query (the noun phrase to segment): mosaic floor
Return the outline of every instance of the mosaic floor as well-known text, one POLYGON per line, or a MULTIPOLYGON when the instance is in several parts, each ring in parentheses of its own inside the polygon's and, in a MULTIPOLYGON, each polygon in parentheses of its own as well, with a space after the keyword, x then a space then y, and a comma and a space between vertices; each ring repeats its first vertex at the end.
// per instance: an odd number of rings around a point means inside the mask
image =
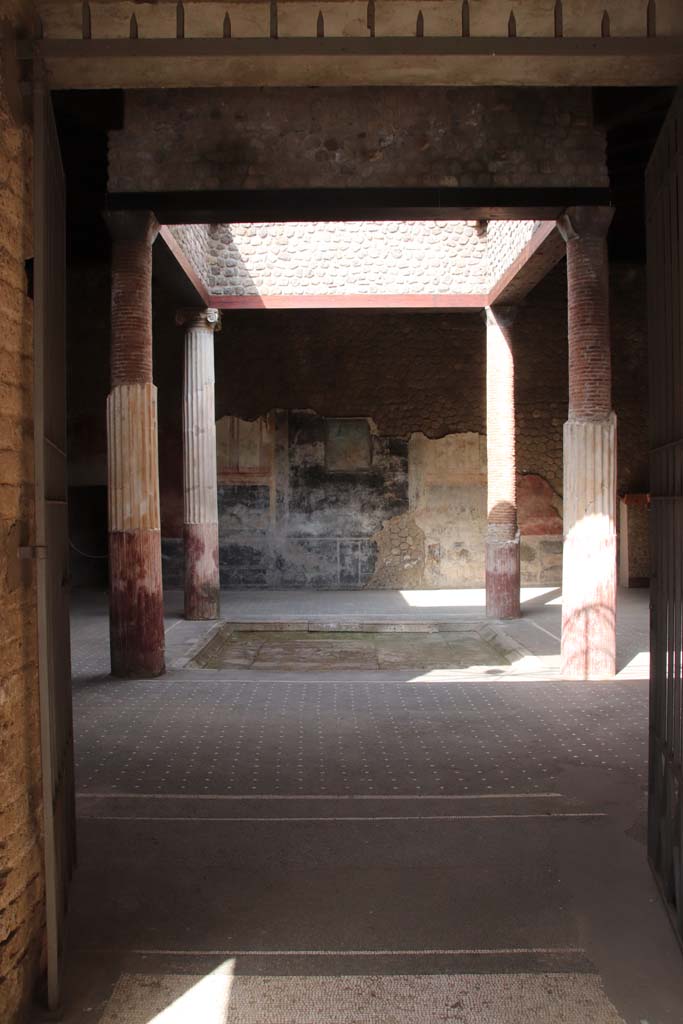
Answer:
POLYGON ((647 694, 644 687, 632 684, 590 684, 502 682, 460 683, 374 679, 339 680, 309 675, 283 682, 255 673, 236 683, 204 674, 200 680, 177 682, 170 677, 133 683, 97 682, 77 689, 74 711, 77 734, 76 757, 78 788, 82 793, 188 794, 454 794, 535 792, 552 790, 560 770, 568 765, 625 772, 645 785, 647 694))
MULTIPOLYGON (((273 629, 248 594, 239 631, 183 621, 176 613, 167 620, 167 675, 155 680, 116 681, 108 676, 106 609, 94 601, 76 617, 73 642, 79 863, 72 887, 65 1024, 548 1024, 681 1024, 683 1003, 681 959, 648 870, 643 839, 647 764, 647 686, 646 682, 569 683, 501 672, 511 653, 471 617, 460 623, 439 612, 445 632, 419 616, 400 624, 414 633, 365 632, 357 619, 343 636, 327 632, 342 597, 310 620, 313 603, 293 604, 286 628, 273 629), (474 676, 451 678, 438 668, 442 658, 478 663, 474 676)), ((521 622, 518 641, 540 657, 556 644, 553 606, 521 622)), ((637 621, 628 655, 642 642, 637 621)), ((389 615, 367 620, 391 625, 389 615)))
POLYGON ((256 978, 233 977, 225 971, 204 977, 181 975, 124 975, 118 983, 100 1024, 191 1024, 320 1024, 438 1024, 584 1024, 625 1024, 606 996, 597 976, 576 974, 423 976, 408 975, 323 978, 256 978))

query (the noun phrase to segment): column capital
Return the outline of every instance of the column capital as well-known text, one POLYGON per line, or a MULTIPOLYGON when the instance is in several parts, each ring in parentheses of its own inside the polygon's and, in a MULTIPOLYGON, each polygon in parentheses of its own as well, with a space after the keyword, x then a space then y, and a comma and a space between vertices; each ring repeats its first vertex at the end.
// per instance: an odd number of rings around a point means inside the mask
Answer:
POLYGON ((105 211, 104 218, 107 224, 112 238, 116 241, 135 241, 144 242, 151 246, 157 237, 160 227, 155 215, 150 211, 140 211, 123 210, 119 211, 105 211))
POLYGON ((512 325, 518 315, 519 309, 519 305, 507 304, 491 306, 484 307, 483 315, 488 326, 497 326, 502 328, 506 328, 512 325))
POLYGON ((221 331, 222 321, 220 310, 210 307, 208 308, 181 308, 176 313, 176 324, 190 329, 195 328, 202 328, 216 332, 221 331))
POLYGON ((581 238, 591 238, 602 239, 606 237, 615 212, 613 207, 602 206, 596 207, 581 206, 569 208, 557 221, 558 230, 566 243, 581 238))

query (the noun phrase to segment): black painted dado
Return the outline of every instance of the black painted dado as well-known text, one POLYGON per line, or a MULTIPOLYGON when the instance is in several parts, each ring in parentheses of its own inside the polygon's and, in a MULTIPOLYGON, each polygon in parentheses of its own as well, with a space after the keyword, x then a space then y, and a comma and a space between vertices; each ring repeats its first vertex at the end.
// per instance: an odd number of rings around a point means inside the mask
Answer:
MULTIPOLYGON (((278 414, 278 432, 274 449, 274 462, 269 480, 250 481, 248 477, 218 484, 220 574, 222 587, 292 587, 353 588, 365 586, 373 576, 377 558, 377 536, 385 522, 408 511, 408 445, 404 439, 378 436, 368 423, 370 456, 359 469, 336 470, 328 468, 326 457, 326 420, 311 411, 278 414)), ((173 587, 182 579, 182 551, 180 542, 164 542, 164 569, 166 584, 173 587)))

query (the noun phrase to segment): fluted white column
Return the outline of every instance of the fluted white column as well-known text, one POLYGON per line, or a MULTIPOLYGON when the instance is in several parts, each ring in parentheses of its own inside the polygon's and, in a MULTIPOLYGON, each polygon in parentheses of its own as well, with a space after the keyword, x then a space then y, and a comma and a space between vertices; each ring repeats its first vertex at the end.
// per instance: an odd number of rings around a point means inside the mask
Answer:
POLYGON ((564 427, 564 512, 562 673, 565 678, 591 679, 608 678, 616 673, 616 588, 617 584, 616 489, 616 415, 612 413, 603 421, 568 421, 564 427))
POLYGON ((183 409, 184 542, 185 562, 185 614, 188 619, 216 619, 220 617, 220 598, 215 408, 214 333, 220 326, 220 315, 217 309, 185 310, 178 313, 177 320, 186 327, 185 342, 183 409))

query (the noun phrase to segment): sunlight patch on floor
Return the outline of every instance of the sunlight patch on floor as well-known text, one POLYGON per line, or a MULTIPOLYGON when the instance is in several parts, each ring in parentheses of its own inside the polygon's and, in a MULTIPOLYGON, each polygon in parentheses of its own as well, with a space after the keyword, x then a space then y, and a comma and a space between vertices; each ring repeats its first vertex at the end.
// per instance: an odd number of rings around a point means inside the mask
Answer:
MULTIPOLYGON (((398 592, 408 606, 418 608, 473 607, 486 608, 486 592, 484 588, 466 589, 402 590, 398 592)), ((523 587, 520 591, 521 605, 533 600, 539 600, 550 595, 556 595, 545 602, 549 605, 561 605, 561 597, 558 593, 558 587, 523 587)))
POLYGON ((241 976, 214 974, 197 979, 186 975, 121 975, 100 1024, 291 1024, 346 1024, 357 1021, 369 1024, 423 1024, 427 1021, 453 1020, 461 1024, 527 1024, 531 1021, 553 1024, 623 1024, 623 1020, 605 994, 598 975, 578 973, 434 975, 344 976, 337 977, 241 976))
POLYGON ((617 674, 616 679, 649 679, 650 671, 650 652, 646 650, 637 653, 617 674))
POLYGON ((235 961, 231 958, 206 976, 186 975, 122 975, 117 983, 100 1024, 201 1024, 226 1024, 231 1018, 230 1007, 235 961))

